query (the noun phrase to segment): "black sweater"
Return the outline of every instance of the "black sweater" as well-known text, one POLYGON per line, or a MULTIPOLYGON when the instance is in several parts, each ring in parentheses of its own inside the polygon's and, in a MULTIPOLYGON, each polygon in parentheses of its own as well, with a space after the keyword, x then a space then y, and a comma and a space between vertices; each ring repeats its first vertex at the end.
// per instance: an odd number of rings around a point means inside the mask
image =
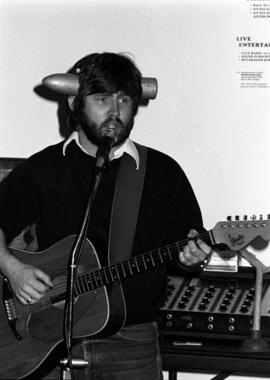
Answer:
MULTIPOLYGON (((4 231, 9 242, 29 223, 36 221, 39 249, 43 250, 65 237, 77 233, 79 229, 94 172, 95 159, 83 153, 73 140, 67 148, 65 157, 62 152, 63 142, 49 147, 29 158, 14 170, 10 174, 0 185, 0 226, 4 231)), ((132 255, 136 255, 185 238, 190 227, 202 231, 202 220, 200 210, 192 189, 184 173, 178 164, 171 157, 152 149, 148 148, 147 166, 132 255)), ((155 310, 159 305, 166 283, 166 270, 165 265, 147 272, 139 274, 123 281, 123 285, 127 309, 127 324, 137 323, 154 319, 155 310)), ((102 265, 106 264, 108 236, 111 208, 117 172, 119 165, 120 159, 111 161, 111 167, 103 177, 96 198, 92 217, 87 235, 97 250, 102 265)))

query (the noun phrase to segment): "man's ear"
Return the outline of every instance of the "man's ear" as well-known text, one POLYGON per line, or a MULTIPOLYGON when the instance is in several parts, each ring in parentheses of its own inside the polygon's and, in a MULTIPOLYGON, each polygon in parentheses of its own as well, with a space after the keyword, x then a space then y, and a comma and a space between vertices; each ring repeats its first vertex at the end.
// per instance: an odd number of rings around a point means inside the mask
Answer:
POLYGON ((68 103, 69 107, 73 112, 74 110, 74 102, 75 96, 69 96, 68 99, 68 103))

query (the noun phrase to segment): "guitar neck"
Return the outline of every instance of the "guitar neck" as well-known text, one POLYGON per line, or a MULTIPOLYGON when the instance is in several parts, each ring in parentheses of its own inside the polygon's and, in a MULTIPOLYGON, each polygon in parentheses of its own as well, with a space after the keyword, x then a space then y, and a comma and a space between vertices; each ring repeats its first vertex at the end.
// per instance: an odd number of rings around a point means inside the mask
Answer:
MULTIPOLYGON (((142 273, 163 265, 166 263, 177 259, 179 253, 187 243, 189 239, 187 239, 165 246, 164 247, 152 250, 143 254, 132 257, 124 261, 111 266, 106 266, 96 271, 79 276, 75 284, 75 290, 76 296, 99 288, 133 276, 137 274, 142 273)), ((209 232, 203 233, 197 237, 203 237, 205 240, 211 241, 209 232)))

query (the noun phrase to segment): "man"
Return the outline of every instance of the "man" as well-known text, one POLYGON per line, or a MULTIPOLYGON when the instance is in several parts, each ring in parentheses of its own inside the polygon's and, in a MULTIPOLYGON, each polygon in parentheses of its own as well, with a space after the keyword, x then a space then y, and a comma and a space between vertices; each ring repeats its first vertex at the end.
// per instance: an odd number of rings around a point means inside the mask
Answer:
MULTIPOLYGON (((101 266, 107 265, 110 223, 115 186, 120 163, 127 155, 138 171, 142 162, 136 145, 129 138, 142 94, 141 75, 134 62, 124 55, 111 53, 97 53, 84 57, 69 71, 79 77, 79 88, 76 96, 69 96, 70 120, 75 130, 67 140, 47 148, 31 157, 11 173, 0 188, 0 269, 9 281, 12 289, 19 301, 24 305, 35 305, 55 286, 49 274, 33 265, 26 264, 11 254, 7 244, 27 225, 36 221, 39 250, 44 250, 67 236, 78 233, 92 181, 96 171, 96 158, 98 149, 104 150, 104 141, 110 140, 112 147, 109 151, 110 167, 105 170, 97 192, 87 234, 97 251, 101 266)), ((161 364, 157 340, 157 328, 155 320, 155 311, 158 307, 166 286, 166 266, 162 265, 122 281, 126 313, 124 325, 118 332, 108 337, 85 339, 74 347, 74 355, 89 360, 87 370, 76 370, 76 378, 151 380, 162 378, 161 364)), ((203 229, 201 213, 192 189, 183 171, 173 159, 148 147, 145 176, 131 257, 188 237, 191 238, 179 254, 178 264, 181 270, 198 270, 212 251, 209 246, 196 237, 203 229)))

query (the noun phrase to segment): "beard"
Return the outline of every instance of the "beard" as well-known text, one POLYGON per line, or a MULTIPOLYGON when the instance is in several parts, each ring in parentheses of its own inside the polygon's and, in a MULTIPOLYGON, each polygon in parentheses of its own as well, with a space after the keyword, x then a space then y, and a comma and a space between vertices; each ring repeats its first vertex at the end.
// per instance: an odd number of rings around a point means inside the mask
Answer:
POLYGON ((97 146, 100 146, 104 137, 110 137, 115 141, 113 146, 121 145, 129 136, 134 124, 134 115, 126 122, 128 123, 123 123, 121 119, 117 117, 109 117, 103 122, 99 124, 95 122, 88 116, 83 112, 81 112, 78 118, 79 124, 86 136, 89 141, 97 146), (113 128, 110 126, 113 125, 113 128))

